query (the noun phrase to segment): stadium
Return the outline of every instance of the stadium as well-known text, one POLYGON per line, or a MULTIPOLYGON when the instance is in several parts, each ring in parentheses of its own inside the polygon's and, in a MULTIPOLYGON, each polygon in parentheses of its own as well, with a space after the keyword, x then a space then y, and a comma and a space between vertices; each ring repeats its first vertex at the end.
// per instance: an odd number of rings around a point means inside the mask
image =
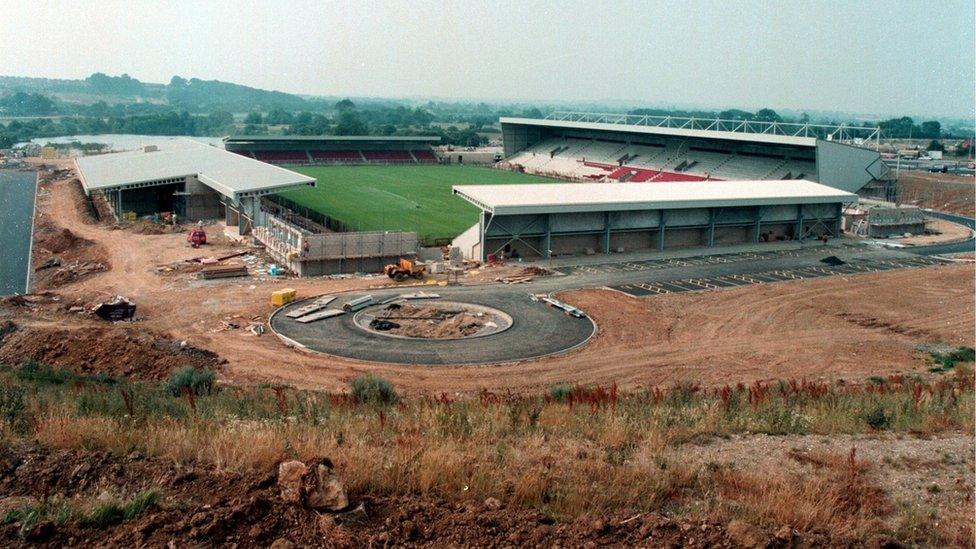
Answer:
POLYGON ((133 153, 113 162, 115 155, 79 159, 78 166, 86 191, 104 194, 117 214, 173 211, 187 219, 222 217, 243 234, 253 233, 281 263, 300 274, 374 271, 397 256, 415 253, 415 246, 456 246, 466 258, 483 261, 499 257, 546 258, 596 254, 621 254, 751 243, 840 237, 843 208, 861 195, 892 199, 894 186, 879 153, 864 146, 879 137, 878 128, 747 121, 557 112, 543 119, 500 118, 504 158, 490 168, 453 164, 434 149, 437 136, 232 136, 224 139, 224 150, 186 143, 133 153), (240 187, 220 186, 211 171, 240 187), (112 166, 123 167, 108 178, 112 166))

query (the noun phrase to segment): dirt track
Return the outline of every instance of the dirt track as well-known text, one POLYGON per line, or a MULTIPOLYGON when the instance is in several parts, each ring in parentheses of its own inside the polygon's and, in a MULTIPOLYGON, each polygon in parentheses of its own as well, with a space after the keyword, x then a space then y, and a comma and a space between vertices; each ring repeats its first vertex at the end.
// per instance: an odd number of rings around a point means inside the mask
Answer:
MULTIPOLYGON (((269 293, 284 286, 296 288, 302 296, 388 284, 385 279, 305 280, 289 279, 286 283, 238 279, 202 283, 185 276, 161 276, 153 270, 156 265, 218 252, 212 248, 202 252, 187 247, 182 234, 144 235, 83 222, 66 185, 57 183, 40 208, 75 235, 100 244, 112 269, 60 288, 66 302, 123 294, 137 301, 141 326, 214 352, 226 359, 225 374, 230 380, 249 382, 281 381, 295 386, 344 390, 351 378, 368 370, 388 378, 400 389, 412 392, 445 392, 490 390, 535 390, 557 382, 617 384, 624 388, 649 385, 669 385, 684 381, 718 384, 787 378, 833 378, 860 379, 877 374, 926 370, 925 355, 914 348, 919 343, 941 342, 973 346, 974 306, 973 265, 962 265, 831 278, 637 300, 609 290, 566 291, 561 298, 591 313, 600 330, 591 344, 577 353, 534 362, 480 367, 449 367, 373 365, 308 354, 290 349, 271 335, 255 336, 245 330, 220 330, 223 319, 236 315, 245 319, 270 313, 269 293)), ((66 321, 67 317, 41 313, 21 320, 22 324, 66 321)))

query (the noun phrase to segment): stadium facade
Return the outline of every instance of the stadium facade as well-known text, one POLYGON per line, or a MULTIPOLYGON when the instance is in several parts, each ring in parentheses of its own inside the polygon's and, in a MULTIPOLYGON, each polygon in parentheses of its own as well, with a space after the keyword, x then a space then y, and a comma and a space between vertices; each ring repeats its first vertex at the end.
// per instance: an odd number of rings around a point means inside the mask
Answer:
POLYGON ((546 119, 500 118, 505 158, 510 167, 532 173, 583 181, 642 182, 741 180, 786 180, 803 179, 821 183, 844 191, 891 200, 895 189, 889 173, 878 152, 862 146, 878 136, 877 129, 853 127, 742 121, 577 113, 556 113, 546 119))
POLYGON ((840 237, 843 204, 857 202, 857 195, 807 180, 775 180, 771 181, 730 181, 719 183, 691 184, 687 182, 635 183, 568 183, 564 184, 455 186, 452 192, 481 209, 480 222, 454 240, 465 257, 486 261, 492 256, 520 257, 531 259, 565 255, 625 253, 818 238, 840 237))
POLYGON ((223 218, 228 226, 237 226, 242 235, 249 232, 252 227, 263 224, 263 214, 260 204, 261 197, 284 191, 316 185, 315 179, 280 167, 228 152, 224 149, 183 138, 157 141, 138 150, 75 158, 75 163, 85 194, 102 194, 116 217, 121 219, 129 214, 139 217, 167 212, 175 213, 180 219, 195 220, 223 218))

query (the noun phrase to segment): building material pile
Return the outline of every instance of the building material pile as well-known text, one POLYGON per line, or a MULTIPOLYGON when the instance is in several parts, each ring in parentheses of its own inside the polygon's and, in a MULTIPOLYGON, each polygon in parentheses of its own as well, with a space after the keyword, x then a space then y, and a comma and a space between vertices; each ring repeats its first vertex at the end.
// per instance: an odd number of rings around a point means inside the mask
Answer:
POLYGON ((115 321, 130 320, 134 317, 136 306, 133 302, 123 296, 117 296, 111 300, 97 304, 91 311, 98 317, 108 321, 115 321))
POLYGON ((316 312, 326 307, 326 306, 337 298, 334 296, 328 295, 317 298, 309 304, 295 309, 286 313, 285 317, 296 319, 316 312))
POLYGON ((206 267, 200 270, 200 278, 209 280, 210 279, 241 277, 248 276, 248 272, 246 266, 242 264, 237 264, 233 265, 206 267))

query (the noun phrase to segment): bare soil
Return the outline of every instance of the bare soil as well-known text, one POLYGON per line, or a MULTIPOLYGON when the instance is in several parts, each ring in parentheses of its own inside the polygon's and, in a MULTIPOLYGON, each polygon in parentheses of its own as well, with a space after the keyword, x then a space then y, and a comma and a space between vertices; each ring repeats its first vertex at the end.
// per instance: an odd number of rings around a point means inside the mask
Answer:
POLYGON ((436 339, 451 339, 469 336, 478 332, 484 325, 484 320, 466 311, 446 308, 442 306, 426 305, 417 306, 406 304, 391 304, 395 307, 389 306, 377 315, 377 319, 384 319, 396 325, 387 332, 391 334, 409 337, 436 339))
POLYGON ((905 203, 970 217, 976 216, 976 178, 972 177, 949 174, 902 170, 898 180, 900 200, 905 203))
POLYGON ((221 362, 215 354, 157 333, 123 325, 112 325, 94 320, 68 329, 54 325, 21 327, 12 322, 0 331, 7 332, 0 340, 0 363, 16 364, 29 359, 53 366, 69 369, 77 373, 92 374, 102 373, 117 377, 123 376, 134 379, 163 380, 175 369, 185 366, 218 370, 221 362))
MULTIPOLYGON (((564 546, 633 545, 712 547, 802 547, 855 543, 841 532, 818 532, 816 526, 800 533, 788 524, 766 521, 756 524, 724 520, 704 510, 723 501, 694 501, 691 507, 673 515, 634 509, 560 522, 538 511, 505 506, 497 500, 451 502, 429 496, 381 496, 351 492, 349 511, 322 514, 281 500, 274 469, 249 471, 221 470, 197 462, 175 463, 134 453, 124 456, 95 451, 50 449, 30 442, 0 446, 0 513, 45 501, 65 501, 84 510, 109 496, 124 501, 143 491, 155 490, 160 497, 138 517, 99 528, 72 521, 59 525, 46 518, 26 527, 16 520, 0 526, 0 538, 5 546, 163 546, 168 544, 268 546, 279 539, 303 546, 564 546)), ((893 437, 792 437, 742 436, 704 441, 674 449, 716 475, 771 471, 781 478, 824 479, 833 455, 849 455, 860 471, 862 490, 873 492, 878 505, 938 513, 936 525, 961 544, 972 541, 973 438, 960 434, 928 439, 893 437)), ((868 541, 874 547, 890 541, 882 536, 868 541)), ((901 524, 886 524, 883 530, 898 530, 901 524)))
POLYGON ((510 508, 486 502, 453 503, 426 496, 377 497, 366 494, 350 494, 352 511, 336 514, 320 513, 282 502, 277 488, 275 471, 222 471, 192 463, 177 464, 143 457, 136 453, 123 457, 103 452, 52 450, 30 445, 0 446, 0 510, 4 512, 43 501, 95 502, 106 495, 125 500, 151 488, 160 494, 158 501, 139 516, 101 528, 72 522, 58 525, 46 519, 24 528, 16 521, 0 526, 0 539, 6 547, 120 546, 213 545, 269 546, 276 541, 308 546, 350 547, 359 546, 579 546, 583 544, 627 546, 638 545, 708 547, 733 547, 752 541, 762 545, 821 544, 826 540, 813 534, 803 538, 788 528, 774 532, 743 524, 724 524, 708 519, 695 520, 637 511, 559 522, 538 511, 510 508))

